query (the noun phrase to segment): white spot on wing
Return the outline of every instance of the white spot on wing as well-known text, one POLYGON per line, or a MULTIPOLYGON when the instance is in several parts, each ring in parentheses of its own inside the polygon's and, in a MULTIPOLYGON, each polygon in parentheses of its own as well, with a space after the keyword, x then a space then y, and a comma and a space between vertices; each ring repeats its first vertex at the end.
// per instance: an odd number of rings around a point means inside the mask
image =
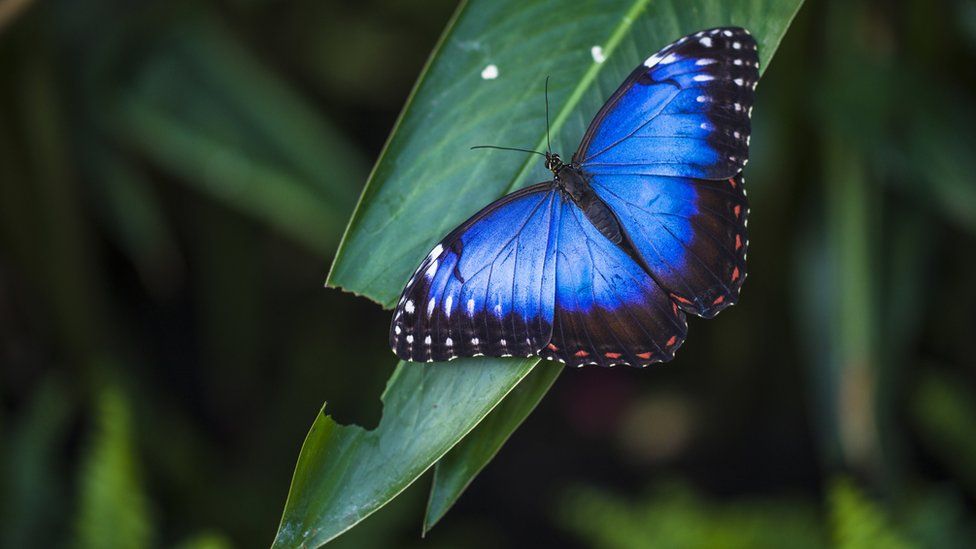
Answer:
POLYGON ((429 318, 431 317, 436 305, 436 298, 431 298, 427 306, 427 317, 429 318))
POLYGON ((601 46, 597 45, 593 45, 591 49, 591 55, 593 59, 597 63, 603 63, 606 59, 606 57, 601 46))
POLYGON ((669 64, 679 60, 679 57, 677 56, 673 53, 669 53, 667 56, 662 59, 661 58, 660 64, 669 64))
POLYGON ((497 66, 493 64, 489 64, 482 70, 481 75, 482 79, 489 80, 496 79, 499 75, 499 70, 497 66))
POLYGON ((445 345, 449 347, 452 347, 453 345, 453 341, 451 337, 447 337, 445 340, 445 345))
POLYGON ((712 64, 716 62, 716 60, 707 58, 702 58, 697 60, 695 64, 698 66, 704 66, 712 64))
POLYGON ((502 308, 501 304, 496 304, 494 308, 494 312, 498 315, 502 315, 502 308))
POLYGON ((699 41, 700 44, 705 47, 712 47, 713 43, 711 38, 709 37, 702 37, 699 41))
POLYGON ((412 344, 414 339, 412 334, 408 334, 406 337, 406 341, 408 344, 412 344))
POLYGON ((475 302, 473 298, 472 298, 467 301, 467 309, 468 315, 473 317, 474 315, 475 306, 475 302))
POLYGON ((475 337, 474 336, 471 340, 471 344, 474 345, 479 345, 480 341, 479 338, 475 337))
POLYGON ((452 295, 448 295, 445 301, 444 310, 444 311, 446 315, 450 315, 451 309, 453 302, 453 297, 452 295))
POLYGON ((644 65, 644 66, 648 67, 652 67, 656 65, 660 60, 661 59, 658 54, 654 54, 645 60, 644 65))
POLYGON ((715 77, 711 75, 705 74, 694 75, 693 80, 698 82, 702 82, 714 80, 715 77))
POLYGON ((428 346, 430 346, 432 342, 432 339, 430 335, 429 334, 425 337, 424 342, 424 344, 428 346))
POLYGON ((428 257, 429 259, 433 259, 439 257, 443 250, 443 246, 439 243, 430 253, 428 257))
POLYGON ((407 313, 408 314, 413 314, 415 310, 414 304, 412 300, 407 300, 405 304, 404 309, 407 313))

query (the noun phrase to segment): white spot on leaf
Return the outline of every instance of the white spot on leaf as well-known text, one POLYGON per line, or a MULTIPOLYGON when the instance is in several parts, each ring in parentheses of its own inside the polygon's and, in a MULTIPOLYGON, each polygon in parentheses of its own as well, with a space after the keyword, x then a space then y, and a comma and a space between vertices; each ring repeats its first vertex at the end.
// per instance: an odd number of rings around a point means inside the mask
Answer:
POLYGON ((606 59, 606 57, 601 46, 595 44, 591 49, 591 55, 593 59, 597 63, 603 63, 606 59))
POLYGON ((493 64, 489 64, 482 70, 481 75, 482 79, 489 80, 496 79, 499 75, 499 70, 497 66, 493 64))

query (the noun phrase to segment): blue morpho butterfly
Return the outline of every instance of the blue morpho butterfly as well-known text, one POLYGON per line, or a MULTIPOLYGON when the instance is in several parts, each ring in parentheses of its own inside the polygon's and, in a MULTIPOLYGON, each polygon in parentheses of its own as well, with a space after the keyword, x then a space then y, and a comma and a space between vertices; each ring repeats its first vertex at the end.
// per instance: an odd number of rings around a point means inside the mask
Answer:
POLYGON ((396 356, 409 361, 442 361, 471 356, 539 356, 577 366, 585 364, 642 366, 671 359, 687 334, 685 312, 709 318, 736 301, 745 276, 747 199, 741 171, 747 161, 754 90, 759 77, 757 45, 746 29, 729 27, 706 30, 676 40, 635 69, 595 116, 570 163, 547 151, 546 165, 555 178, 511 193, 484 208, 439 242, 409 279, 395 310, 389 339, 396 356))

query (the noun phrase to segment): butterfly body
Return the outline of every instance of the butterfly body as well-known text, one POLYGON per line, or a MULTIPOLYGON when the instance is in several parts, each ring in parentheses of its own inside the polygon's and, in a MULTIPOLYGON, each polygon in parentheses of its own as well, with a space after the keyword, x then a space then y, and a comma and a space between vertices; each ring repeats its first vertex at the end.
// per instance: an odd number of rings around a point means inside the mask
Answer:
POLYGON ((755 43, 744 28, 718 28, 687 36, 662 49, 633 71, 596 116, 569 164, 547 151, 546 166, 553 174, 552 180, 518 190, 485 207, 438 243, 410 278, 395 309, 390 335, 391 347, 400 358, 415 361, 442 361, 464 356, 540 356, 578 366, 586 364, 642 366, 671 359, 687 334, 686 312, 709 318, 736 301, 745 275, 747 204, 741 171, 747 160, 753 90, 759 75, 755 43))
POLYGON ((546 165, 553 173, 552 186, 563 194, 564 200, 572 201, 575 205, 581 209, 589 221, 605 236, 614 243, 619 245, 624 242, 624 236, 618 221, 610 209, 597 195, 590 184, 587 177, 581 167, 577 164, 563 164, 558 154, 546 153, 546 165))

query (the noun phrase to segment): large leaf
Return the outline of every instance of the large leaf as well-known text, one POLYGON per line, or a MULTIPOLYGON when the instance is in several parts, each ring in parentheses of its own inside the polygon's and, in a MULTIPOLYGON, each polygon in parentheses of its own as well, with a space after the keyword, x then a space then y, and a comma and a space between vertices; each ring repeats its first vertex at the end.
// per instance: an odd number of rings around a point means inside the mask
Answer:
POLYGON ((320 546, 353 526, 397 495, 449 450, 455 443, 475 426, 535 364, 535 360, 506 361, 489 368, 474 358, 443 364, 430 365, 401 363, 391 379, 383 398, 384 413, 377 428, 369 432, 357 426, 340 426, 322 411, 315 421, 303 445, 274 547, 320 546))
MULTIPOLYGON (((134 63, 127 57, 105 63, 124 74, 107 73, 96 86, 114 86, 113 78, 122 78, 121 91, 112 90, 108 107, 115 132, 122 143, 135 148, 192 187, 229 206, 268 223, 281 233, 323 254, 335 248, 336 238, 354 201, 353 189, 365 174, 365 165, 358 152, 295 90, 255 58, 216 17, 202 8, 174 21, 153 22, 150 45, 130 75, 122 71, 134 63)), ((124 39, 111 51, 128 53, 124 39)))
POLYGON ((329 278, 330 283, 391 306, 414 268, 441 236, 489 202, 514 189, 551 178, 539 158, 502 151, 469 151, 470 146, 489 143, 545 148, 544 79, 550 75, 553 149, 567 156, 574 150, 592 117, 633 67, 660 47, 686 33, 712 26, 735 24, 750 28, 760 45, 761 66, 765 68, 801 1, 765 0, 613 1, 568 7, 557 2, 474 1, 462 5, 418 83, 372 175, 348 227, 329 278), (499 73, 495 79, 483 79, 482 71, 493 64, 499 73), (591 48, 600 47, 607 61, 596 63, 591 48))
POLYGON ((537 367, 467 436, 436 464, 423 527, 426 534, 447 512, 475 477, 497 453, 517 427, 523 422, 550 388, 562 370, 562 365, 548 361, 537 367))
MULTIPOLYGON (((568 7, 557 2, 482 1, 463 2, 433 53, 371 177, 345 235, 328 283, 390 306, 412 270, 438 238, 477 209, 510 190, 547 178, 537 158, 526 159, 506 152, 469 152, 469 146, 487 143, 542 147, 545 139, 543 81, 550 74, 554 149, 571 153, 596 110, 636 64, 677 36, 711 26, 734 24, 748 27, 758 39, 764 69, 802 1, 716 0, 650 2, 616 1, 568 7), (483 78, 482 73, 490 64, 497 68, 496 78, 483 78), (602 56, 594 56, 593 47, 601 48, 602 56)), ((536 360, 477 359, 432 366, 401 363, 386 389, 384 415, 375 431, 340 426, 323 414, 313 425, 301 453, 275 546, 318 546, 343 532, 394 497, 463 437, 529 372, 536 360)))

